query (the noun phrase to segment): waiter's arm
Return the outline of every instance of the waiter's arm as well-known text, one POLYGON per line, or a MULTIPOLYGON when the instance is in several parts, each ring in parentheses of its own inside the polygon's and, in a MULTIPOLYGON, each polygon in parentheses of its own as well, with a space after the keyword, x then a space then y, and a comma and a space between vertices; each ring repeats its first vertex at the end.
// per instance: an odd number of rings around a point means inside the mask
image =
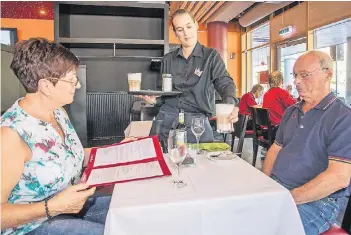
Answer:
POLYGON ((233 81, 225 67, 225 65, 221 57, 217 51, 215 51, 215 55, 213 60, 212 61, 211 69, 212 69, 211 73, 215 90, 218 92, 222 99, 223 103, 232 104, 238 105, 238 101, 236 98, 236 87, 233 81))

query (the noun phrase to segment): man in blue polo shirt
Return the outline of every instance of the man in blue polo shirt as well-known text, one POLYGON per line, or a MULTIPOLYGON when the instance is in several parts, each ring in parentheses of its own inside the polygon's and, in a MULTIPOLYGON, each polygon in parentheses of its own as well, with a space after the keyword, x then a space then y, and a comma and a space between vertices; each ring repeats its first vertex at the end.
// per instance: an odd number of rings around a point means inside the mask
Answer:
POLYGON ((303 101, 289 107, 285 112, 274 143, 268 152, 263 168, 263 172, 290 190, 291 194, 295 201, 307 235, 316 235, 328 230, 335 221, 340 211, 346 207, 346 196, 350 196, 351 162, 351 108, 331 93, 330 84, 333 73, 333 62, 329 55, 318 51, 310 51, 299 57, 294 66, 294 81, 298 92, 303 101))

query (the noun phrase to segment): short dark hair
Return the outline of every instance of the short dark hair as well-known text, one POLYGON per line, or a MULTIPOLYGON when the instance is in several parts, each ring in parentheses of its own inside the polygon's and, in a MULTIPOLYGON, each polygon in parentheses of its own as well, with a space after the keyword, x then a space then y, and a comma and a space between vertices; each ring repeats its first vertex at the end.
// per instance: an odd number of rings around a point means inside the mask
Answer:
POLYGON ((172 23, 173 31, 176 31, 173 21, 173 20, 176 16, 181 15, 188 14, 192 19, 195 24, 196 21, 192 13, 184 9, 178 9, 172 16, 172 23))
MULTIPOLYGON (((38 89, 38 81, 41 79, 50 77, 59 79, 65 76, 66 74, 79 66, 79 59, 70 51, 58 43, 49 41, 49 40, 42 38, 32 38, 20 42, 16 44, 13 60, 10 66, 14 73, 20 81, 28 93, 35 93, 38 89)), ((55 85, 57 81, 50 81, 55 85)))

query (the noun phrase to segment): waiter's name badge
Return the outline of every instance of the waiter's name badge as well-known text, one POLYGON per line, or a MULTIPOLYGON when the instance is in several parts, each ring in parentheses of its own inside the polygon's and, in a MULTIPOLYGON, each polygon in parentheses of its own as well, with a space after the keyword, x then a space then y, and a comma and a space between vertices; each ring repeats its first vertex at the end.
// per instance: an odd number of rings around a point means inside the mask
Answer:
POLYGON ((194 72, 194 74, 198 76, 199 77, 202 75, 203 71, 200 71, 200 69, 196 68, 194 72))

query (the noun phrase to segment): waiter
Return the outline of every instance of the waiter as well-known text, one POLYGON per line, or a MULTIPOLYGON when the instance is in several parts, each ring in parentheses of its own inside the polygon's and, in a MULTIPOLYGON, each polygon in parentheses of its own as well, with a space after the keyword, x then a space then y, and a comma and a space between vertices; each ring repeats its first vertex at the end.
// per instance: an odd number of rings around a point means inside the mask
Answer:
MULTIPOLYGON (((174 14, 172 18, 172 23, 175 34, 181 43, 181 48, 167 54, 163 58, 162 62, 161 73, 173 74, 173 89, 184 93, 176 97, 139 96, 147 102, 161 107, 156 119, 163 120, 162 127, 160 131, 160 139, 164 141, 166 140, 171 129, 175 129, 178 123, 179 110, 183 109, 185 113, 185 123, 187 127, 187 140, 190 144, 197 141, 191 130, 191 121, 194 116, 202 116, 205 120, 205 131, 200 138, 200 142, 214 142, 213 131, 207 118, 214 116, 214 94, 215 90, 219 93, 224 103, 237 105, 236 92, 235 84, 226 69, 223 61, 216 49, 206 48, 197 41, 197 35, 198 25, 193 16, 188 12, 182 9, 178 9, 174 14)), ((238 121, 238 109, 236 106, 228 118, 232 122, 238 121)))

